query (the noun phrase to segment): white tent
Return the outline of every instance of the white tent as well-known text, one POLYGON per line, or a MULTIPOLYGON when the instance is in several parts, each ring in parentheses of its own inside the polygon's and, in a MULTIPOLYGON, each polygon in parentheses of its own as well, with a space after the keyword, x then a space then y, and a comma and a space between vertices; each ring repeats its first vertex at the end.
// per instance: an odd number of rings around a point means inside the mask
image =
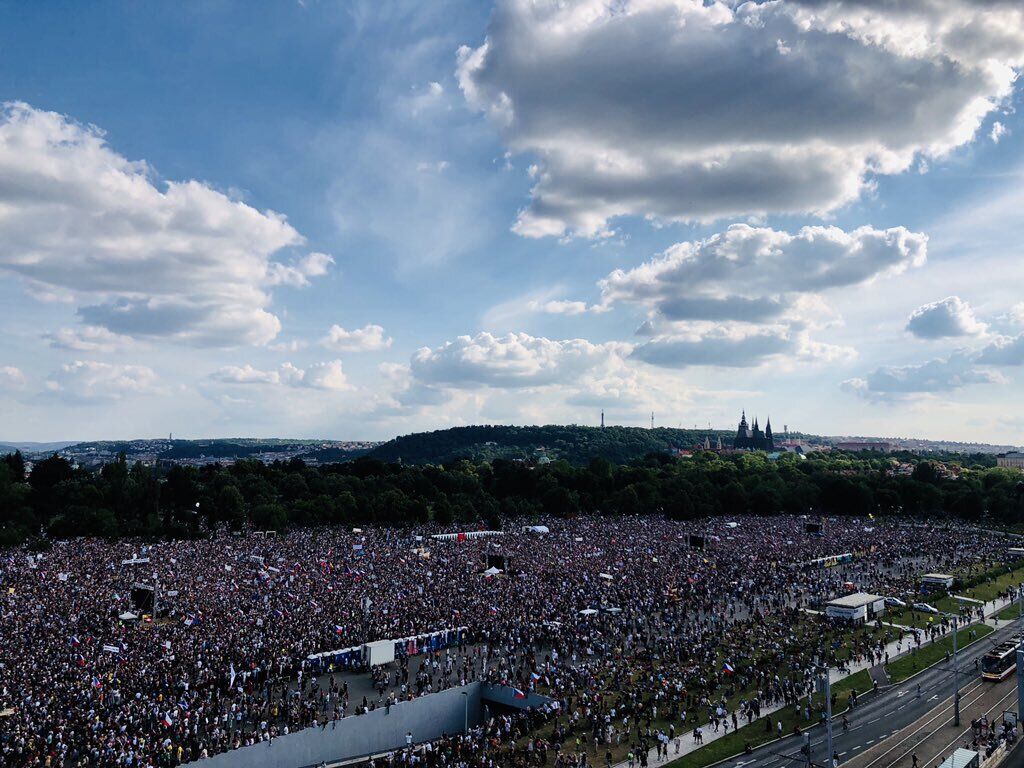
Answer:
POLYGON ((524 531, 531 533, 540 534, 546 534, 550 532, 549 526, 544 525, 530 525, 524 527, 524 531))
POLYGON ((580 615, 586 616, 590 616, 598 614, 598 610, 590 608, 579 611, 580 615))
POLYGON ((599 574, 600 578, 607 580, 613 580, 613 576, 610 574, 603 572, 599 574))
POLYGON ((483 575, 488 576, 494 576, 504 572, 500 569, 492 566, 483 572, 483 575))
POLYGON ((119 619, 127 621, 131 620, 135 620, 139 618, 136 614, 129 612, 125 612, 119 615, 119 619))

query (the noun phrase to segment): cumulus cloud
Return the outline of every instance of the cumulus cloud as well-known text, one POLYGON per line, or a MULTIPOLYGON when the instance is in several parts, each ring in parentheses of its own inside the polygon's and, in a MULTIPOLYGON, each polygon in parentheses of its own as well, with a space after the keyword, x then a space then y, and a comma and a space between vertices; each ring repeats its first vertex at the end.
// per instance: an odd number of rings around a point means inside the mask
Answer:
POLYGON ((43 338, 48 340, 51 347, 57 349, 90 352, 110 352, 128 346, 132 342, 131 338, 114 333, 104 327, 87 325, 75 328, 62 328, 53 333, 44 334, 43 338))
POLYGON ((340 391, 352 389, 345 374, 340 360, 333 360, 312 365, 304 369, 287 362, 273 370, 265 370, 256 368, 250 364, 239 366, 225 366, 210 374, 210 379, 218 383, 234 385, 265 385, 312 388, 316 389, 340 391))
POLYGON ((616 270, 600 282, 604 306, 624 301, 650 306, 669 320, 734 320, 758 322, 780 316, 798 295, 866 283, 879 277, 898 274, 926 262, 927 236, 898 227, 882 231, 865 226, 849 232, 835 227, 805 227, 795 234, 738 223, 706 239, 675 244, 657 258, 631 270, 616 270))
POLYGON ((608 235, 611 218, 627 215, 690 221, 751 214, 827 212, 855 199, 881 175, 900 173, 972 141, 987 116, 1011 95, 1017 69, 1024 60, 1024 18, 1019 3, 1003 0, 981 3, 970 0, 785 0, 769 3, 705 2, 701 0, 580 0, 498 0, 482 45, 459 49, 456 74, 467 104, 489 115, 511 150, 536 158, 531 203, 520 214, 514 229, 523 236, 608 235))
POLYGON ((1014 336, 1001 336, 982 349, 978 357, 978 362, 983 365, 1004 366, 1019 366, 1024 365, 1024 333, 1014 336))
POLYGON ((581 374, 605 363, 612 357, 628 351, 629 346, 616 342, 595 344, 583 339, 553 340, 524 333, 510 333, 502 337, 482 332, 474 336, 461 336, 436 348, 423 347, 412 356, 410 367, 413 376, 422 383, 472 388, 478 386, 511 388, 544 386, 576 380, 581 374))
POLYGON ((986 332, 987 326, 978 320, 969 304, 956 296, 950 296, 938 301, 921 306, 910 315, 905 329, 919 338, 930 339, 978 335, 986 332))
POLYGON ((150 368, 145 366, 79 360, 64 365, 46 380, 46 391, 63 399, 92 402, 119 400, 132 395, 155 393, 159 391, 157 374, 150 368))
POLYGON ((864 227, 848 232, 836 227, 805 227, 795 234, 739 223, 704 240, 678 243, 654 259, 630 270, 616 270, 600 282, 602 310, 623 302, 645 308, 650 316, 636 333, 651 339, 633 351, 637 358, 656 365, 682 367, 693 365, 752 366, 781 355, 800 361, 838 361, 852 358, 852 350, 813 340, 808 330, 836 323, 836 315, 822 296, 830 290, 864 284, 924 264, 928 238, 900 227, 884 230, 864 227))
POLYGON ((866 378, 849 379, 843 383, 843 388, 870 400, 895 400, 917 395, 951 392, 972 384, 994 383, 1002 380, 998 374, 976 369, 974 355, 958 352, 947 358, 935 359, 922 364, 899 366, 882 366, 869 373, 866 378))
POLYGON ((146 163, 128 160, 109 147, 100 129, 75 123, 60 114, 38 110, 22 103, 6 103, 0 116, 0 270, 21 277, 34 295, 72 300, 85 323, 122 336, 171 338, 190 343, 210 345, 263 344, 275 338, 282 324, 269 309, 274 286, 301 287, 324 273, 333 259, 325 254, 312 253, 283 261, 274 258, 300 247, 305 240, 279 213, 259 211, 195 180, 158 182, 146 163))
POLYGON ((349 331, 336 324, 331 326, 327 334, 321 341, 322 345, 332 350, 345 352, 374 351, 388 348, 393 344, 393 339, 386 336, 382 326, 374 324, 368 324, 361 328, 349 331))

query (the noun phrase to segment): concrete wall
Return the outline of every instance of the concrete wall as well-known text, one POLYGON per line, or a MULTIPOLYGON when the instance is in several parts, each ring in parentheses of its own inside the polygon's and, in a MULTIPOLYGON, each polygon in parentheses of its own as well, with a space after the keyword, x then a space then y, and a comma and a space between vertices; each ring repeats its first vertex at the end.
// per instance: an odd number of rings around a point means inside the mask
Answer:
POLYGON ((469 727, 482 723, 481 683, 472 683, 466 686, 451 689, 395 705, 387 713, 383 707, 364 715, 347 717, 323 727, 309 728, 275 739, 272 743, 264 742, 191 763, 197 768, 306 768, 339 761, 387 751, 405 746, 405 734, 411 731, 415 743, 436 739, 445 733, 457 733, 463 730, 467 704, 469 727))

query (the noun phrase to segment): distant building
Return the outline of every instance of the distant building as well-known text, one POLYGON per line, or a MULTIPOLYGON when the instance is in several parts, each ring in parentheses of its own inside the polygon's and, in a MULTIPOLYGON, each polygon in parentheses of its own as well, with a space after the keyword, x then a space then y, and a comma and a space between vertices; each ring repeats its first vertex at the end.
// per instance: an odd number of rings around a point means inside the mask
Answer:
POLYGON ((759 427, 756 417, 752 427, 748 426, 744 410, 732 445, 735 450, 758 450, 772 452, 776 449, 769 419, 763 432, 759 427))
POLYGON ((840 450, 851 451, 874 451, 884 453, 892 452, 893 448, 893 443, 882 441, 845 441, 837 443, 835 447, 840 450))
POLYGON ((1012 468, 1020 470, 1024 470, 1024 452, 1010 452, 997 457, 997 466, 1007 468, 1012 468))

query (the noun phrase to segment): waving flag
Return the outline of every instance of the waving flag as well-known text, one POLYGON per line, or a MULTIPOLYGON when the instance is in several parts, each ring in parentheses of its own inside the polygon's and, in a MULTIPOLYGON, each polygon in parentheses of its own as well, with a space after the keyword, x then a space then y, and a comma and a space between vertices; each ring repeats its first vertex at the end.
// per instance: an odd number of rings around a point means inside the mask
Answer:
POLYGON ((513 688, 513 695, 514 699, 522 700, 527 698, 527 694, 523 691, 517 688, 513 688))
POLYGON ((541 675, 536 672, 532 672, 531 675, 532 680, 536 682, 537 681, 541 679, 541 675))
POLYGON ((334 631, 336 635, 340 635, 344 633, 344 628, 340 625, 335 625, 334 627, 334 631))
POLYGON ((80 642, 77 636, 71 636, 70 641, 72 646, 76 647, 80 645, 80 642))
POLYGON ((167 712, 162 719, 162 723, 168 728, 173 726, 173 721, 170 712, 167 712))
POLYGON ((722 671, 730 675, 734 674, 735 670, 734 666, 729 662, 727 661, 723 663, 722 671))

